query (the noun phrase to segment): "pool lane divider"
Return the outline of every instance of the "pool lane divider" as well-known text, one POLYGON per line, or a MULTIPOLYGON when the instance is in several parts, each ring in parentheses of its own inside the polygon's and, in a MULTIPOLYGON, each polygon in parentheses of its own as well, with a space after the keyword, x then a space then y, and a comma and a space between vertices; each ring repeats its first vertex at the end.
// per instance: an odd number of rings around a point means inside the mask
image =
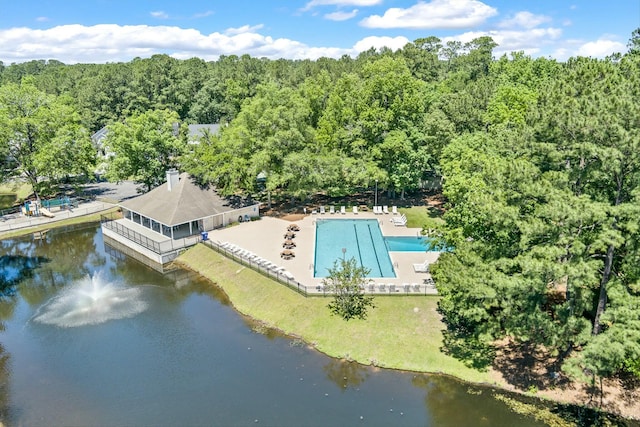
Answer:
POLYGON ((363 267, 362 255, 361 254, 358 236, 357 230, 356 223, 353 223, 354 232, 355 236, 356 243, 358 251, 358 253, 360 261, 360 266, 363 267))
POLYGON ((371 229, 371 224, 367 223, 368 230, 372 245, 373 251, 375 256, 379 271, 379 276, 382 277, 384 276, 382 270, 377 252, 375 243, 371 229))

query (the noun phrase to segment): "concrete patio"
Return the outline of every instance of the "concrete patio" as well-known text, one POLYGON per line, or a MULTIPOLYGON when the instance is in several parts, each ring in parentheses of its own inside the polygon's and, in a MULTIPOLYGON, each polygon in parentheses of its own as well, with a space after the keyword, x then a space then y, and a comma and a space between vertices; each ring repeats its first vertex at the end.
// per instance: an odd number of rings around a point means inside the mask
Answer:
MULTIPOLYGON (((336 213, 314 214, 307 215, 302 219, 294 222, 271 217, 263 217, 259 220, 240 224, 230 227, 210 231, 208 236, 213 244, 230 243, 260 257, 285 270, 293 276, 297 282, 305 287, 308 294, 324 294, 321 285, 322 279, 314 277, 314 256, 316 221, 320 219, 377 219, 384 236, 418 236, 421 230, 416 228, 408 228, 404 226, 396 226, 391 222, 392 214, 375 214, 369 211, 356 214, 349 211, 345 214, 336 213), (280 257, 285 232, 292 223, 297 224, 300 228, 295 237, 295 257, 286 261, 280 257)), ((371 278, 372 289, 368 284, 365 288, 366 293, 382 294, 413 295, 437 294, 429 273, 416 273, 412 265, 427 262, 432 263, 437 260, 439 252, 389 252, 397 278, 371 278), (395 292, 389 292, 390 285, 395 288, 395 292), (384 289, 380 288, 383 283, 384 289)))

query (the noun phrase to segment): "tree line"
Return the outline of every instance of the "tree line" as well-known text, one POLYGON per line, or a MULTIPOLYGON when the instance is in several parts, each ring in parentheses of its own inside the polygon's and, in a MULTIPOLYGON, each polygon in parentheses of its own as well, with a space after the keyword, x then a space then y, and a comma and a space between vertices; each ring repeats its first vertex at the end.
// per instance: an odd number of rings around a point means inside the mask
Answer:
POLYGON ((441 234, 453 251, 443 254, 432 270, 441 296, 440 309, 447 327, 445 343, 449 351, 475 364, 490 363, 496 343, 505 339, 547 352, 555 370, 575 378, 605 378, 625 373, 640 376, 640 102, 640 29, 632 33, 628 52, 601 59, 577 57, 561 62, 546 58, 532 58, 519 51, 493 59, 494 40, 484 36, 464 45, 431 37, 416 40, 399 50, 370 50, 354 58, 306 60, 271 60, 241 56, 225 56, 216 61, 177 60, 162 54, 125 63, 66 65, 56 61, 37 61, 0 67, 0 150, 4 160, 3 179, 20 174, 40 189, 70 174, 89 174, 97 161, 89 135, 106 125, 107 176, 114 180, 133 178, 149 189, 161 182, 167 167, 177 166, 226 195, 264 194, 301 199, 317 193, 340 197, 377 184, 395 198, 417 189, 430 177, 442 179, 447 206, 441 234), (189 123, 222 123, 220 134, 205 134, 197 144, 188 144, 185 125, 189 123))

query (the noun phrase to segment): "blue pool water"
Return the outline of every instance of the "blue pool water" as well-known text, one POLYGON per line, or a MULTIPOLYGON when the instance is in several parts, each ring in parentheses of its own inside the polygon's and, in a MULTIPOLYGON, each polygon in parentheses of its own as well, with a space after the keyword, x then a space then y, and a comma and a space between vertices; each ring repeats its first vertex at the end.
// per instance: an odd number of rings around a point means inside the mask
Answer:
POLYGON ((437 251, 437 249, 432 246, 431 239, 422 236, 418 237, 414 236, 389 236, 384 238, 388 251, 407 252, 414 252, 437 251))
POLYGON ((377 220, 358 219, 346 220, 318 220, 316 224, 316 238, 314 272, 314 277, 327 277, 329 268, 334 267, 334 262, 343 256, 342 249, 347 249, 344 255, 347 259, 355 258, 358 264, 367 267, 370 271, 367 277, 396 277, 394 269, 390 258, 377 220))

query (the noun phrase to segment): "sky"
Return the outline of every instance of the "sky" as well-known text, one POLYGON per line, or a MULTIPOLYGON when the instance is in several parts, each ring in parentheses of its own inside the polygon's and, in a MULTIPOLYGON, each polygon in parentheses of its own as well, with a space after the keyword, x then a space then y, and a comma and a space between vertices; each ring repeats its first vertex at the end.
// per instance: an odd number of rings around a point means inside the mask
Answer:
POLYGON ((604 57, 616 52, 624 53, 632 32, 640 26, 640 0, 224 0, 22 0, 0 0, 0 60, 6 65, 38 59, 54 59, 68 64, 85 63, 127 62, 137 57, 146 58, 156 54, 166 54, 179 59, 197 57, 208 61, 217 59, 222 55, 249 55, 257 57, 296 59, 338 58, 344 55, 355 56, 371 48, 387 47, 396 50, 419 38, 435 36, 446 42, 455 40, 464 43, 481 36, 491 36, 499 46, 493 50, 496 58, 514 51, 522 51, 532 57, 547 57, 563 61, 573 56, 604 57))

